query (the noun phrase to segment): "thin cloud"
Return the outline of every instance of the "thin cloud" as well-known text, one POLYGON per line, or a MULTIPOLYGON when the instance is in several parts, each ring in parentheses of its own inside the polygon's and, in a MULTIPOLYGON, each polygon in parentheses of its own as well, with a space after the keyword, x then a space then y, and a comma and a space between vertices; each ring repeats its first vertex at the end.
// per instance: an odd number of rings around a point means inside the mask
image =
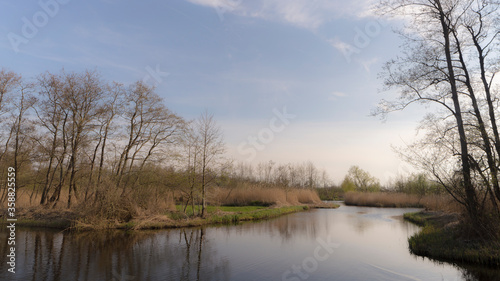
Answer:
POLYGON ((191 3, 218 9, 218 12, 227 12, 245 16, 261 18, 268 20, 280 21, 304 28, 313 30, 334 19, 345 17, 356 17, 360 18, 372 16, 373 14, 370 8, 373 1, 367 0, 352 2, 347 1, 315 0, 258 0, 254 1, 242 0, 185 0, 191 3))
POLYGON ((334 91, 336 92, 330 93, 330 94, 328 98, 328 100, 332 101, 336 101, 338 98, 342 98, 348 96, 346 93, 340 92, 334 91))

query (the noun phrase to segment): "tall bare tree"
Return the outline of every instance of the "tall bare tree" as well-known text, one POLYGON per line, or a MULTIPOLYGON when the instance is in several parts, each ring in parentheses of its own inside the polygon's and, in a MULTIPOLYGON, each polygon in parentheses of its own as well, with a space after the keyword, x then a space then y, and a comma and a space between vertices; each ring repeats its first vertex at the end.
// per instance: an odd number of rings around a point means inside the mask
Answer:
POLYGON ((200 155, 199 161, 200 161, 201 184, 202 202, 202 216, 206 216, 206 204, 207 186, 214 178, 213 173, 215 172, 218 161, 225 151, 225 146, 221 129, 216 123, 213 115, 205 111, 195 122, 194 127, 196 138, 199 143, 200 155))
MULTIPOLYGON (((22 77, 18 74, 14 72, 1 69, 0 72, 0 118, 4 118, 4 114, 9 111, 12 99, 17 89, 20 85, 22 81, 22 77)), ((2 149, 0 152, 0 162, 4 156, 8 149, 8 147, 12 138, 12 132, 11 128, 3 128, 8 130, 8 133, 2 134, 1 139, 3 143, 2 149)))
POLYGON ((153 88, 141 82, 137 82, 131 85, 127 91, 125 100, 126 104, 124 111, 123 116, 127 125, 126 130, 127 140, 116 166, 117 186, 122 188, 125 195, 126 185, 122 185, 123 176, 129 173, 136 159, 134 157, 138 153, 148 140, 147 133, 150 127, 158 120, 160 113, 164 108, 161 98, 155 93, 153 88))
POLYGON ((92 155, 90 157, 90 170, 88 178, 88 182, 85 194, 85 200, 90 196, 88 193, 92 186, 94 186, 95 197, 96 201, 100 196, 100 190, 97 188, 102 185, 102 179, 107 146, 109 138, 116 130, 116 118, 122 113, 123 109, 124 90, 122 85, 114 82, 110 85, 104 85, 104 96, 97 108, 95 122, 94 126, 96 131, 94 138, 95 143, 92 155), (97 178, 94 183, 94 171, 97 165, 97 178))
POLYGON ((78 197, 78 192, 76 184, 76 176, 81 155, 81 150, 85 140, 88 139, 91 129, 90 125, 97 116, 97 109, 103 94, 103 86, 99 75, 95 72, 87 71, 81 74, 75 73, 67 74, 63 72, 63 104, 68 110, 71 122, 69 139, 70 143, 70 160, 68 168, 70 171, 68 200, 67 207, 69 208, 71 205, 72 196, 78 197))
POLYGON ((444 157, 430 163, 447 165, 445 169, 440 169, 433 165, 429 169, 455 198, 465 207, 472 222, 482 223, 480 217, 483 211, 484 199, 480 199, 486 187, 486 193, 493 197, 493 189, 497 199, 491 198, 495 206, 500 193, 497 162, 500 154, 498 132, 491 89, 498 66, 498 61, 486 62, 498 40, 498 30, 494 23, 498 18, 498 5, 497 1, 475 0, 389 0, 381 2, 380 8, 384 11, 401 16, 405 16, 409 23, 401 33, 406 38, 405 55, 387 63, 383 75, 387 87, 401 89, 401 95, 397 101, 383 102, 379 108, 382 113, 403 109, 414 102, 439 104, 448 113, 435 114, 426 120, 426 124, 430 125, 428 137, 435 137, 434 144, 431 139, 423 143, 429 147, 433 145, 442 152, 448 151, 448 158, 457 156, 460 164, 456 167, 444 157), (441 172, 447 169, 455 170, 455 174, 450 174, 445 181, 441 172), (456 181, 458 173, 461 179, 456 181))
POLYGON ((65 175, 65 163, 67 148, 66 130, 69 113, 63 106, 62 86, 63 82, 60 76, 46 72, 38 77, 38 91, 40 101, 35 109, 38 117, 38 126, 46 133, 42 133, 39 139, 39 147, 46 156, 47 163, 44 165, 46 169, 40 204, 44 204, 58 201, 61 190, 63 186, 65 175), (52 189, 55 178, 59 169, 59 181, 50 197, 49 194, 52 189))

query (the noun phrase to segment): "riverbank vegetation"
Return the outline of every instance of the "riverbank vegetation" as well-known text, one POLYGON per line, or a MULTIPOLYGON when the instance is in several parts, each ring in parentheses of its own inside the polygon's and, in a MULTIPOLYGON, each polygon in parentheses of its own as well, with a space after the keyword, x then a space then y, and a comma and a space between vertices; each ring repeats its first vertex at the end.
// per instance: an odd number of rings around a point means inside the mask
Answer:
MULTIPOLYGON (((378 188, 359 188, 357 182, 364 182, 360 180, 353 181, 349 180, 348 188, 342 190, 345 190, 344 199, 346 205, 378 207, 410 207, 425 208, 431 210, 439 210, 449 212, 458 212, 462 211, 461 206, 438 183, 429 179, 424 173, 414 174, 405 177, 401 176, 391 182, 389 182, 387 186, 378 188)), ((362 175, 367 178, 371 178, 374 183, 379 181, 363 170, 362 175)), ((348 174, 347 179, 354 176, 348 174)), ((361 170, 357 167, 356 171, 361 170)), ((343 186, 347 180, 344 180, 343 186)))
POLYGON ((415 235, 409 238, 409 247, 411 252, 417 255, 428 256, 435 259, 444 260, 466 264, 473 264, 499 268, 500 266, 500 241, 479 239, 470 237, 476 231, 472 229, 467 229, 467 225, 462 225, 458 215, 439 212, 419 212, 405 214, 404 218, 423 227, 421 231, 415 235))
MULTIPOLYGON (((7 207, 7 200, 15 208, 14 217, 35 223, 42 220, 51 221, 50 225, 61 225, 69 221, 82 225, 117 225, 126 224, 138 219, 147 220, 154 217, 210 220, 207 210, 215 206, 265 206, 272 213, 281 213, 289 207, 322 204, 314 188, 327 185, 328 176, 310 162, 281 164, 271 161, 253 165, 228 160, 222 131, 211 114, 205 112, 194 120, 186 120, 170 110, 152 86, 140 81, 127 85, 106 81, 95 71, 47 73, 28 79, 2 68, 0 75, 0 181, 1 188, 0 204, 7 207), (7 182, 8 177, 16 182, 7 182)), ((2 208, 3 221, 9 214, 6 208, 2 208)))
POLYGON ((444 210, 451 212, 459 211, 460 207, 456 203, 449 195, 431 195, 419 196, 412 194, 389 192, 366 193, 354 192, 349 192, 345 194, 345 204, 353 206, 385 207, 408 208, 423 208, 431 210, 444 210))
MULTIPOLYGON (((171 201, 167 198, 162 205, 154 202, 147 208, 141 207, 138 201, 117 194, 112 198, 108 192, 106 196, 106 204, 97 206, 93 205, 88 206, 78 205, 70 209, 62 207, 50 208, 37 205, 29 204, 29 197, 26 192, 17 199, 21 206, 19 210, 17 225, 31 227, 44 227, 79 230, 117 229, 148 229, 188 227, 212 224, 223 224, 271 218, 290 213, 307 210, 311 208, 336 208, 336 205, 323 203, 314 191, 309 190, 291 189, 287 191, 276 187, 272 188, 252 187, 246 186, 245 189, 237 189, 217 188, 208 200, 209 204, 206 208, 206 215, 200 216, 203 207, 199 204, 185 206, 180 202, 171 201)), ((63 193, 63 198, 68 195, 63 193)))
MULTIPOLYGON (((349 189, 343 195, 346 205, 378 207, 412 207, 425 208, 425 210, 417 213, 408 213, 404 215, 404 219, 423 227, 421 231, 408 239, 410 251, 414 254, 430 257, 437 260, 455 262, 461 264, 484 266, 497 268, 500 264, 500 242, 494 232, 490 235, 486 232, 478 235, 473 223, 471 223, 463 206, 453 198, 439 182, 430 180, 425 174, 415 174, 407 177, 401 177, 390 182, 388 186, 382 187, 378 190, 370 192, 368 188, 358 188, 359 180, 355 181, 350 180, 349 189)), ((367 173, 363 171, 362 175, 377 181, 367 173)), ((360 171, 359 167, 350 171, 360 171)), ((353 178, 352 173, 345 178, 353 178)), ((490 221, 496 222, 493 216, 490 221)), ((491 205, 486 207, 493 209, 491 205)), ((497 226, 491 226, 492 230, 497 226)))

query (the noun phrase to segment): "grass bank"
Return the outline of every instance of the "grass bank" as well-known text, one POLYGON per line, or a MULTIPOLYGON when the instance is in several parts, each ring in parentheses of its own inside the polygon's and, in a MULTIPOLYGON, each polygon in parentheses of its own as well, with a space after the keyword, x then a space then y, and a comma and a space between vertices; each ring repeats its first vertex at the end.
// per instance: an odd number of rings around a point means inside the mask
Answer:
POLYGON ((448 214, 441 212, 433 212, 423 211, 416 213, 408 213, 403 216, 407 220, 423 227, 421 231, 408 239, 410 251, 415 255, 424 256, 438 260, 456 262, 462 264, 469 264, 500 268, 500 241, 489 241, 477 239, 472 239, 465 236, 458 215, 454 214, 448 214))
MULTIPOLYGON (((76 230, 80 231, 91 230, 116 229, 134 229, 134 230, 191 227, 197 226, 221 224, 235 224, 247 221, 253 221, 273 218, 292 213, 308 210, 312 208, 337 208, 338 206, 334 204, 311 204, 307 205, 287 206, 207 206, 207 214, 204 218, 193 216, 193 209, 189 206, 185 214, 182 210, 182 206, 177 205, 175 211, 169 211, 164 214, 152 215, 145 215, 134 217, 125 222, 121 222, 115 219, 107 219, 92 217, 84 217, 74 212, 66 210, 40 209, 37 210, 33 209, 23 210, 20 214, 16 225, 24 227, 41 227, 76 230)), ((196 205, 195 212, 199 213, 196 205)), ((7 223, 4 219, 1 223, 7 223)))

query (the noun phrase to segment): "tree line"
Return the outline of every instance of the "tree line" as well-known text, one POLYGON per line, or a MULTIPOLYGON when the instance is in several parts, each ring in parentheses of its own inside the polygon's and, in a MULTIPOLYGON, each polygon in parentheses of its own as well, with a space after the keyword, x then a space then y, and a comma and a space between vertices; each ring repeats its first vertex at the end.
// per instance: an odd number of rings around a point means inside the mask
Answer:
POLYGON ((310 160, 302 163, 279 163, 272 161, 261 162, 256 165, 243 162, 237 162, 232 165, 232 178, 271 186, 278 186, 291 188, 308 189, 321 188, 331 186, 331 181, 327 172, 324 170, 317 168, 310 160))
MULTIPOLYGON (((196 127, 168 109, 162 99, 155 93, 154 88, 140 81, 127 86, 115 82, 109 83, 94 71, 86 71, 79 73, 70 73, 63 71, 57 74, 46 72, 29 81, 16 73, 2 69, 0 73, 0 115, 2 127, 0 158, 3 174, 7 166, 15 167, 18 177, 16 183, 18 190, 29 186, 41 205, 49 205, 54 206, 61 202, 61 190, 67 189, 66 207, 70 208, 75 197, 81 202, 96 202, 111 190, 119 191, 121 195, 126 195, 136 186, 143 184, 141 174, 151 167, 161 165, 169 158, 176 158, 174 144, 182 144, 186 135, 191 136, 192 146, 196 146, 192 153, 198 156, 203 162, 205 171, 208 164, 207 158, 215 156, 219 151, 207 151, 214 140, 202 138, 201 134, 206 133, 206 128, 196 127)), ((207 116, 199 122, 208 123, 207 116)), ((3 192, 2 201, 7 195, 3 192)))
MULTIPOLYGON (((210 186, 230 187, 242 181, 286 188, 311 188, 328 184, 328 175, 309 162, 301 164, 278 164, 272 161, 259 164, 255 167, 247 163, 238 163, 224 157, 225 147, 222 131, 211 114, 205 112, 195 120, 186 120, 170 110, 160 96, 155 92, 155 88, 140 81, 127 85, 106 81, 96 71, 43 73, 32 79, 27 79, 14 72, 2 69, 0 73, 0 174, 4 174, 1 180, 5 182, 7 167, 12 167, 17 171, 16 185, 18 190, 29 194, 30 201, 49 207, 63 206, 69 208, 77 203, 87 205, 112 205, 108 197, 131 198, 140 206, 146 207, 165 199, 182 201, 185 206, 199 204, 204 215, 210 186)), ((0 202, 7 199, 7 191, 3 188, 0 202)))

